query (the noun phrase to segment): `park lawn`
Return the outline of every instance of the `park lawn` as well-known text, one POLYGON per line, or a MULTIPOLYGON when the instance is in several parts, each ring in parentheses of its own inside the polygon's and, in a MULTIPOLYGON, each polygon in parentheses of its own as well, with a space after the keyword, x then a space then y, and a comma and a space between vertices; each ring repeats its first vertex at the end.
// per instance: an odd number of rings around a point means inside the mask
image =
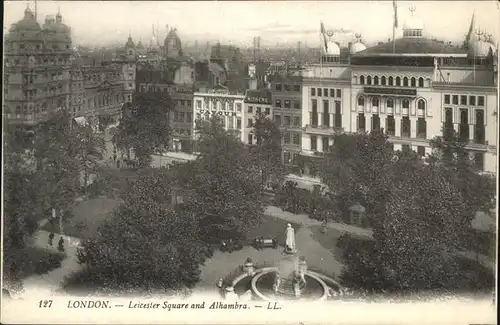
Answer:
POLYGON ((286 239, 285 232, 288 223, 290 223, 294 229, 296 234, 301 226, 301 225, 271 216, 263 214, 260 224, 252 228, 248 231, 246 235, 248 240, 252 240, 257 237, 272 238, 276 238, 279 245, 284 246, 285 240, 286 239))
MULTIPOLYGON (((63 224, 63 230, 64 234, 70 236, 82 239, 88 238, 96 233, 98 228, 102 221, 111 216, 114 210, 122 202, 119 200, 110 198, 103 196, 80 202, 75 208, 73 212, 73 216, 63 224)), ((57 233, 60 231, 58 225, 56 225, 55 229, 48 223, 41 228, 47 231, 53 231, 57 233)))

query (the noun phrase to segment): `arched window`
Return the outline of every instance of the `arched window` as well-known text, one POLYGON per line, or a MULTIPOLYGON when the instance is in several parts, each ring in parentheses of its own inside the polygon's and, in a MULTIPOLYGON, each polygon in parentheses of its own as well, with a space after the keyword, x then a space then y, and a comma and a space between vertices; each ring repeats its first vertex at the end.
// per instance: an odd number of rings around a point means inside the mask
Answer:
POLYGON ((376 76, 374 78, 374 85, 378 85, 379 83, 379 78, 380 77, 376 76))
POLYGON ((404 87, 408 87, 408 79, 409 78, 405 77, 403 79, 403 85, 404 87))
POLYGON ((358 106, 364 106, 364 98, 365 97, 362 96, 358 97, 358 106))
POLYGON ((426 104, 425 106, 425 101, 422 99, 421 98, 418 102, 417 106, 419 110, 421 110, 419 109, 425 110, 426 104))
POLYGON ((372 106, 374 107, 378 107, 379 105, 379 101, 378 97, 373 97, 372 100, 372 106))
POLYGON ((360 84, 363 84, 361 85, 365 84, 365 77, 364 76, 360 76, 360 84))
POLYGON ((394 99, 390 98, 388 98, 386 104, 387 102, 387 107, 390 108, 394 108, 394 99))
POLYGON ((421 76, 418 80, 418 87, 424 87, 424 80, 421 76))
POLYGON ((398 75, 398 77, 396 77, 396 86, 401 86, 401 79, 398 75))
POLYGON ((392 76, 391 75, 388 79, 388 83, 391 87, 392 86, 394 85, 394 81, 392 76))
POLYGON ((417 78, 413 77, 411 79, 411 87, 416 87, 416 79, 417 78))
POLYGON ((382 76, 381 80, 381 84, 384 85, 386 85, 386 77, 384 76, 382 76))
POLYGON ((402 102, 402 108, 408 109, 409 107, 409 100, 407 99, 403 99, 402 102))
POLYGON ((368 76, 367 79, 367 84, 370 85, 372 84, 372 80, 371 76, 368 76))

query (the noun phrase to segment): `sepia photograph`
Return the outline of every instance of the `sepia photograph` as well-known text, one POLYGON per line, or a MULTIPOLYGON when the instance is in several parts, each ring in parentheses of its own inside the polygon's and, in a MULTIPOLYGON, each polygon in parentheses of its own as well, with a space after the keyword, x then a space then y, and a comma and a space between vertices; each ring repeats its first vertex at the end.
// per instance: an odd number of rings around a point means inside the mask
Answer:
POLYGON ((2 276, 1 323, 6 324, 337 324, 497 324, 497 203, 500 1, 4 1, 2 128, 2 276))

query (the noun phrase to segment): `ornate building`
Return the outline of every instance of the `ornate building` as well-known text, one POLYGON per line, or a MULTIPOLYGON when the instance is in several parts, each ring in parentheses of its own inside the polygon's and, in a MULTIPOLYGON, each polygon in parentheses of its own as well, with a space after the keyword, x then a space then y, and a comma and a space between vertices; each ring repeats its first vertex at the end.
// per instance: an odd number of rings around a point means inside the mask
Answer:
POLYGON ((4 117, 12 124, 32 125, 44 120, 49 113, 59 108, 70 108, 71 61, 72 49, 70 28, 64 24, 60 11, 56 16, 47 16, 42 27, 38 22, 33 11, 29 7, 25 10, 23 19, 13 24, 5 38, 4 89, 4 117))

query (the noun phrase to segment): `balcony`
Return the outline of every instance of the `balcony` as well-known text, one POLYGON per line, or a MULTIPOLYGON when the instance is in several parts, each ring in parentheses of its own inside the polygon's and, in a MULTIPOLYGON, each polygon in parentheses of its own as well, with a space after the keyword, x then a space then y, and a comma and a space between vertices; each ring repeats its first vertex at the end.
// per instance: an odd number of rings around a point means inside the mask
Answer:
POLYGON ((341 133, 345 130, 344 129, 340 127, 326 126, 320 125, 322 126, 307 124, 305 128, 305 132, 308 133, 320 134, 323 135, 332 136, 336 134, 341 133))
POLYGON ((364 89, 364 94, 371 95, 380 95, 393 96, 412 97, 416 97, 417 93, 417 90, 415 89, 405 87, 389 86, 365 86, 364 89))
POLYGON ((417 133, 417 138, 420 139, 426 139, 426 132, 419 132, 421 133, 417 133))
POLYGON ((405 138, 409 138, 410 137, 410 133, 409 131, 407 132, 402 131, 401 133, 401 137, 405 138))
POLYGON ((395 130, 388 130, 386 131, 387 135, 391 136, 395 136, 395 130))

